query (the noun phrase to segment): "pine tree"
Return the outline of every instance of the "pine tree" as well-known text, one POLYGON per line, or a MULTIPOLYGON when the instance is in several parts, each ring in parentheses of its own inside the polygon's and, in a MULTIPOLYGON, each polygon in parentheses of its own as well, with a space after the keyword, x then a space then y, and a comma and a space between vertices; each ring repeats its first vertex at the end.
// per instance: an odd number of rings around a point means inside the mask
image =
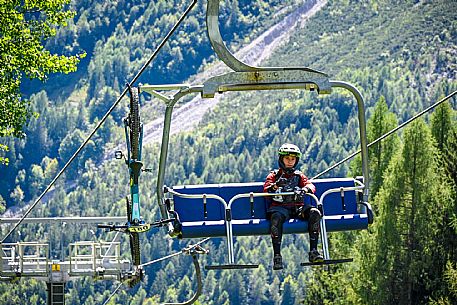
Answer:
MULTIPOLYGON (((444 265, 457 261, 457 240, 456 238, 457 210, 457 129, 455 126, 455 115, 449 104, 445 103, 438 107, 432 116, 432 133, 436 141, 441 154, 440 160, 442 175, 446 177, 453 188, 453 198, 443 208, 444 212, 441 219, 438 222, 441 234, 437 237, 442 248, 442 259, 436 267, 442 270, 449 269, 449 266, 444 265)), ((448 284, 437 288, 435 296, 443 296, 452 295, 448 284)))
MULTIPOLYGON (((370 149, 369 155, 371 174, 372 175, 371 182, 371 191, 373 196, 375 196, 383 182, 383 176, 394 153, 399 143, 398 136, 393 135, 388 138, 373 145, 370 149)), ((376 105, 373 116, 368 123, 368 127, 367 136, 370 143, 386 133, 396 127, 397 123, 397 118, 393 113, 389 112, 387 104, 383 96, 381 96, 376 105)))
POLYGON ((450 107, 449 103, 443 103, 437 107, 435 111, 432 116, 431 123, 432 133, 437 143, 439 151, 444 151, 446 142, 449 134, 451 131, 453 126, 451 121, 452 111, 451 107, 450 107))

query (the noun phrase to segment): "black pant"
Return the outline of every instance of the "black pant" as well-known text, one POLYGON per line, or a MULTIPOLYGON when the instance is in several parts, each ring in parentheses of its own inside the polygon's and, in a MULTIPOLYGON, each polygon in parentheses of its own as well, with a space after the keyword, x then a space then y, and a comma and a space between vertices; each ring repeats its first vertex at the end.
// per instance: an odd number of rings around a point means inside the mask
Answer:
POLYGON ((317 249, 319 229, 320 229, 319 223, 321 218, 321 212, 316 208, 312 207, 305 210, 304 211, 299 208, 291 207, 285 207, 275 206, 274 208, 270 209, 269 213, 271 222, 270 226, 270 230, 271 234, 274 253, 275 255, 280 254, 280 252, 282 237, 283 225, 285 221, 291 218, 296 218, 306 220, 308 221, 308 231, 310 239, 310 250, 317 249))

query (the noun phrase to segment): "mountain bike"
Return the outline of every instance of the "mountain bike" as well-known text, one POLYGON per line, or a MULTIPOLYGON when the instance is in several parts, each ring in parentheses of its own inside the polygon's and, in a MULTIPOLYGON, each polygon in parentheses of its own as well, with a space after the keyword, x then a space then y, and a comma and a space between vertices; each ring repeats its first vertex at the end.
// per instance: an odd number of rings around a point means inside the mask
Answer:
MULTIPOLYGON (((127 157, 120 151, 115 152, 115 159, 124 159, 128 167, 129 171, 130 198, 126 196, 127 218, 127 223, 124 225, 100 225, 97 227, 107 229, 110 231, 119 231, 127 233, 129 236, 130 248, 133 264, 137 266, 140 265, 140 250, 139 233, 147 231, 151 229, 151 224, 145 223, 141 216, 140 211, 139 178, 143 170, 142 153, 143 125, 140 120, 139 105, 139 89, 131 86, 127 84, 130 96, 129 107, 129 115, 123 119, 126 140, 127 152, 127 157)), ((149 171, 147 168, 145 171, 149 171)))
POLYGON ((140 266, 140 248, 139 233, 145 232, 154 227, 159 227, 169 222, 175 221, 172 219, 167 219, 156 221, 152 223, 147 223, 142 219, 140 211, 139 177, 143 171, 150 172, 151 170, 147 168, 143 169, 142 156, 143 132, 143 125, 140 119, 139 88, 131 86, 127 84, 130 96, 129 107, 129 115, 123 119, 127 150, 127 156, 124 155, 122 151, 115 151, 115 159, 124 159, 129 169, 129 176, 130 196, 126 196, 127 218, 127 223, 124 225, 98 225, 99 228, 103 228, 109 231, 120 231, 129 234, 130 249, 134 266, 140 266))

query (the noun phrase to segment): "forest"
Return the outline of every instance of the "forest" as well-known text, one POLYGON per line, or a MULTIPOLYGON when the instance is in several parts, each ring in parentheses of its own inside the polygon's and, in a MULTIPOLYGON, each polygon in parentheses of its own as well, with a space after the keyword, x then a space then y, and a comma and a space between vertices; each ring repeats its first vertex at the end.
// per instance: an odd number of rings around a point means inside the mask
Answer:
MULTIPOLYGON (((308 235, 285 235, 283 242, 284 272, 271 270, 272 249, 269 236, 237 237, 234 255, 243 263, 259 263, 261 267, 253 271, 203 271, 203 293, 196 304, 415 304, 444 305, 457 304, 457 101, 454 97, 390 137, 369 148, 371 182, 370 199, 376 219, 367 231, 330 233, 331 257, 353 257, 355 262, 324 268, 300 268, 308 253, 308 235)), ((20 87, 35 113, 26 125, 24 138, 1 137, 0 144, 8 146, 8 151, 0 151, 8 163, 0 164, 0 210, 8 215, 19 213, 37 198, 77 149, 178 18, 188 4, 177 1, 75 1, 70 4, 76 15, 47 42, 47 49, 69 55, 85 53, 74 73, 50 75, 45 84, 32 79, 20 87)), ((368 141, 372 141, 457 89, 457 3, 453 1, 336 1, 328 1, 315 15, 301 23, 286 41, 261 65, 309 67, 329 74, 332 79, 348 81, 361 90, 367 105, 368 141)), ((351 96, 338 89, 325 96, 294 90, 260 92, 254 91, 225 94, 192 130, 172 136, 165 179, 167 185, 263 181, 270 170, 277 167, 277 149, 282 143, 293 142, 304 151, 298 167, 311 178, 359 148, 356 104, 351 96)), ((114 149, 120 144, 125 151, 122 118, 128 113, 126 97, 58 181, 50 196, 31 213, 31 217, 80 216, 119 216, 125 214, 125 197, 129 191, 129 176, 123 163, 113 159, 114 149)), ((205 2, 199 3, 153 63, 140 78, 140 83, 155 84, 188 82, 217 61, 205 33, 205 2)), ((189 256, 179 256, 145 267, 146 278, 136 287, 121 289, 107 304, 155 304, 187 300, 196 288, 195 276, 189 256)), ((302 2, 269 0, 255 1, 221 1, 221 28, 231 50, 237 50, 297 8, 302 2)), ((112 239, 114 235, 90 225, 69 225, 63 233, 59 227, 45 224, 23 224, 11 238, 15 241, 45 241, 51 244, 50 256, 55 259, 68 255, 67 246, 74 241, 112 239)), ((152 172, 142 174, 140 184, 144 218, 152 221, 160 218, 156 200, 157 169, 161 143, 151 142, 143 147, 144 163, 152 172)), ((67 283, 67 304, 102 304, 119 283, 83 278, 67 283)), ((0 283, 0 304, 46 304, 46 284, 24 278, 15 283, 0 283)), ((179 251, 192 241, 170 239, 164 230, 154 229, 140 236, 142 261, 146 262, 179 251)), ((202 265, 225 262, 227 249, 223 238, 218 238, 203 244, 211 253, 198 259, 202 265)), ((164 106, 146 94, 141 94, 141 118, 145 123, 163 116, 164 106)), ((323 177, 354 177, 360 174, 360 157, 355 158, 328 173, 323 177)), ((130 258, 128 238, 122 238, 123 257, 130 258)), ((10 227, 2 224, 1 232, 4 236, 10 227)))

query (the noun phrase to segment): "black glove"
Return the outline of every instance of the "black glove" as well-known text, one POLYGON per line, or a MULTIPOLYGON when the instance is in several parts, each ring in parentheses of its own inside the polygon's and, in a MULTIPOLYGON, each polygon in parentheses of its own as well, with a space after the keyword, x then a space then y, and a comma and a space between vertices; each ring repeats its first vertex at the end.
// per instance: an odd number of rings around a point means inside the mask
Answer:
POLYGON ((306 186, 302 188, 303 193, 307 193, 312 194, 313 193, 312 189, 306 186))

